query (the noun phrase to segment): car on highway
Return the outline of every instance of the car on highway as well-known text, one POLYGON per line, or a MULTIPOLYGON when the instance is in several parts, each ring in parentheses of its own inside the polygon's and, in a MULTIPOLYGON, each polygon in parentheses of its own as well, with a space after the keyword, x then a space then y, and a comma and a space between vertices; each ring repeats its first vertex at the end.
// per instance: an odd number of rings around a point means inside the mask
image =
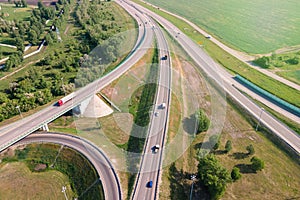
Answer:
POLYGON ((148 188, 152 188, 153 184, 153 181, 149 181, 147 184, 147 186, 148 188))
POLYGON ((155 116, 158 117, 159 116, 159 112, 155 112, 155 116))
POLYGON ((161 109, 165 109, 166 105, 165 103, 162 103, 160 106, 161 109))
POLYGON ((153 153, 157 153, 160 147, 158 144, 152 147, 152 151, 153 153))

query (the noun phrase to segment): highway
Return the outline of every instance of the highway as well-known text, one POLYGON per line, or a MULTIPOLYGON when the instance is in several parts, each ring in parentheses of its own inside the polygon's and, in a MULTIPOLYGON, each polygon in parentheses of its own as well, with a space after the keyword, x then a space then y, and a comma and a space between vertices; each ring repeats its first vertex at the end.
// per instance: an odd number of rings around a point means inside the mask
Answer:
POLYGON ((158 87, 155 101, 154 103, 155 107, 153 113, 151 117, 150 123, 148 131, 148 136, 146 139, 144 148, 140 167, 135 186, 133 190, 132 199, 140 200, 147 199, 156 199, 157 192, 159 184, 159 178, 162 162, 165 138, 167 131, 168 125, 169 109, 171 97, 171 63, 168 45, 163 33, 160 27, 150 18, 149 23, 153 24, 153 29, 155 33, 156 38, 159 51, 159 70, 158 87), (158 144, 160 147, 158 151, 154 153, 153 147, 158 144), (147 185, 149 181, 152 181, 153 185, 150 189, 147 185), (163 109, 162 104, 165 103, 165 107, 163 109), (166 56, 167 54, 167 59, 161 59, 166 56))
MULTIPOLYGON (((0 152, 26 137, 44 125, 52 121, 78 105, 82 102, 95 94, 123 74, 141 58, 147 52, 150 47, 152 47, 153 35, 152 27, 147 22, 148 18, 137 12, 128 5, 123 5, 128 7, 125 9, 134 17, 139 25, 138 28, 139 34, 134 48, 125 60, 116 68, 112 72, 76 91, 75 92, 75 97, 61 106, 51 105, 36 113, 23 119, 3 127, 0 127, 0 152)), ((120 186, 116 187, 116 181, 113 181, 114 178, 111 173, 102 172, 97 169, 100 172, 100 176, 102 181, 106 199, 121 199, 120 195, 121 191, 120 186)), ((57 139, 64 144, 72 146, 76 149, 74 146, 74 139, 70 142, 70 137, 60 136, 60 138, 55 137, 51 138, 53 135, 47 136, 47 141, 57 142, 57 139)), ((95 167, 105 167, 101 170, 112 170, 112 168, 108 169, 102 164, 98 163, 95 167)), ((30 136, 30 138, 36 137, 38 136, 30 136)), ((91 160, 94 165, 96 163, 92 160, 91 160)), ((84 149, 78 149, 81 151, 84 149)))
MULTIPOLYGON (((0 127, 0 151, 1 151, 30 134, 44 125, 50 122, 78 105, 83 101, 87 99, 119 77, 124 73, 140 59, 146 52, 148 48, 152 45, 153 33, 149 24, 146 24, 145 16, 133 14, 133 16, 138 22, 142 26, 139 26, 139 31, 140 35, 136 43, 140 45, 135 47, 136 48, 124 62, 120 64, 117 68, 105 76, 91 83, 80 89, 75 92, 75 97, 70 101, 66 103, 62 106, 58 106, 52 105, 30 116, 9 125, 4 127, 0 127)), ((131 7, 127 9, 130 11, 131 7)), ((131 11, 132 14, 135 11, 131 11)))
POLYGON ((51 143, 60 144, 71 148, 81 153, 91 162, 98 174, 103 186, 105 197, 105 199, 122 199, 121 192, 120 182, 114 169, 111 163, 105 154, 101 151, 100 151, 98 147, 94 145, 90 142, 82 138, 76 136, 63 134, 53 133, 39 133, 35 134, 32 134, 15 144, 18 145, 33 143, 51 143))
POLYGON ((300 139, 299 135, 290 129, 284 124, 265 111, 260 118, 261 108, 240 92, 232 85, 241 85, 232 78, 232 77, 224 68, 220 66, 201 49, 199 45, 198 45, 183 33, 176 27, 171 23, 165 19, 153 12, 133 2, 128 1, 133 5, 140 10, 145 13, 157 20, 183 48, 195 62, 198 66, 206 75, 209 78, 216 82, 219 87, 223 88, 225 92, 229 95, 246 110, 250 113, 257 119, 261 118, 261 123, 269 129, 281 139, 289 146, 300 156, 300 139))
MULTIPOLYGON (((0 151, 1 151, 32 133, 43 125, 50 122, 56 118, 74 107, 100 90, 119 77, 140 59, 151 45, 153 37, 153 31, 148 30, 154 30, 160 51, 160 58, 167 54, 169 59, 160 61, 160 72, 159 83, 163 86, 170 86, 171 79, 170 66, 170 56, 168 52, 168 47, 160 28, 153 28, 154 22, 145 24, 150 21, 147 16, 136 11, 134 8, 123 2, 116 1, 135 17, 139 24, 143 22, 144 26, 139 26, 139 33, 143 32, 144 36, 139 35, 138 49, 131 54, 128 59, 112 72, 96 81, 76 91, 76 97, 71 101, 60 107, 54 106, 50 106, 32 115, 10 125, 0 128, 0 151)), ((239 85, 228 72, 216 63, 196 44, 176 27, 165 19, 141 6, 130 1, 127 2, 157 20, 177 41, 190 56, 204 73, 237 102, 246 110, 258 119, 261 118, 261 122, 300 155, 300 137, 285 125, 266 112, 262 112, 261 108, 236 89, 233 85, 239 85)), ((170 87, 159 87, 155 104, 156 105, 155 112, 159 112, 158 116, 152 115, 150 127, 144 150, 140 168, 132 198, 135 199, 157 199, 158 181, 163 154, 164 136, 168 125, 168 121, 170 97, 170 87), (151 148, 158 143, 161 147, 157 153, 153 153, 151 148), (151 179, 153 182, 153 188, 146 187, 146 185, 151 179), (166 108, 162 110, 159 106, 162 102, 166 103, 166 108)), ((111 182, 112 176, 109 171, 107 178, 100 169, 100 175, 105 191, 105 195, 114 195, 113 198, 105 198, 108 199, 120 199, 115 194, 120 192, 115 184, 111 182)), ((64 139, 59 140, 66 145, 74 145, 74 140, 64 139)), ((51 134, 48 139, 56 143, 56 138, 51 134)), ((33 135, 27 138, 33 138, 38 136, 33 135)), ((112 170, 105 167, 101 170, 112 170)), ((100 168, 102 162, 99 162, 100 168)))

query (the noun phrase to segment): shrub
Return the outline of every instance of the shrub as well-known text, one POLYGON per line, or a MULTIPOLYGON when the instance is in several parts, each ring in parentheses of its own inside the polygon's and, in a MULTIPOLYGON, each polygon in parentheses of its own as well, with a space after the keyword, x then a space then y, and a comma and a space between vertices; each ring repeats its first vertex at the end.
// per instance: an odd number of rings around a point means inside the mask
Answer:
POLYGON ((240 169, 236 167, 234 167, 231 172, 231 177, 233 181, 235 181, 241 178, 241 176, 240 169))
POLYGON ((256 172, 256 171, 260 171, 260 170, 264 169, 264 165, 265 165, 263 160, 260 159, 254 156, 254 157, 251 158, 251 160, 252 166, 251 164, 252 169, 256 172))

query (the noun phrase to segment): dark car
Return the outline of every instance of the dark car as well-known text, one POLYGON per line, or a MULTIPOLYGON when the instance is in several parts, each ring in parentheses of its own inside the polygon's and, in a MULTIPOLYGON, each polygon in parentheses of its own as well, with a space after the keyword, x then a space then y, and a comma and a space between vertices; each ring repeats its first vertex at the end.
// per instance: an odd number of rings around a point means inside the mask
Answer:
POLYGON ((153 181, 149 181, 147 184, 147 186, 148 188, 152 188, 153 184, 153 181))

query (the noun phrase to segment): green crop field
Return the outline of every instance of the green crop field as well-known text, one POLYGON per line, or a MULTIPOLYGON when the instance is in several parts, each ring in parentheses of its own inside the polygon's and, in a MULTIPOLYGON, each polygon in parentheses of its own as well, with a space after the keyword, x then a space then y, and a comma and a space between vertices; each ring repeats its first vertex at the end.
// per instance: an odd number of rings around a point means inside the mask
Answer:
POLYGON ((267 1, 257 0, 248 1, 244 0, 213 0, 191 0, 187 1, 183 0, 166 1, 152 0, 145 0, 151 3, 165 9, 182 16, 193 22, 219 38, 228 45, 249 53, 267 53, 283 47, 298 45, 300 44, 300 39, 299 35, 300 29, 300 16, 299 12, 300 2, 297 0, 288 0, 284 1, 280 0, 271 0, 267 1))

